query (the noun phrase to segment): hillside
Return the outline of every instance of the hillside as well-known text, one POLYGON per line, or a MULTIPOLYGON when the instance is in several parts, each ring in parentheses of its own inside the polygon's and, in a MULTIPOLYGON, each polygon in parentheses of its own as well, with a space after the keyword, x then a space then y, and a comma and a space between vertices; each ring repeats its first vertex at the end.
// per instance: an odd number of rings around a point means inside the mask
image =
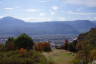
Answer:
POLYGON ((89 63, 93 64, 96 64, 95 59, 96 61, 96 28, 92 28, 90 31, 79 35, 79 37, 77 39, 77 43, 75 47, 78 51, 76 54, 76 56, 74 60, 76 64, 82 63, 87 64, 91 64, 89 63), (94 62, 95 63, 93 63, 93 62, 94 62))

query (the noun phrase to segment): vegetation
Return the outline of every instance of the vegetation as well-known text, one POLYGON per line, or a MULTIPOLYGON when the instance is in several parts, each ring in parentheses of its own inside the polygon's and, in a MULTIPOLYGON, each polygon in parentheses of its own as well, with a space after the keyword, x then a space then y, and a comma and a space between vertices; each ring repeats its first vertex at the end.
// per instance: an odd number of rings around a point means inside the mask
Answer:
POLYGON ((78 51, 76 47, 77 43, 77 40, 73 40, 72 42, 67 42, 69 41, 65 40, 64 45, 61 46, 60 49, 69 50, 67 51, 73 52, 77 52, 78 51))
POLYGON ((43 53, 47 58, 48 62, 51 64, 72 64, 72 60, 73 60, 75 56, 76 55, 71 52, 65 50, 59 49, 55 49, 51 52, 47 53, 48 52, 43 52, 43 53))
POLYGON ((8 40, 7 39, 5 46, 7 51, 8 50, 14 50, 15 49, 14 38, 13 37, 9 37, 8 40))
POLYGON ((4 49, 4 45, 0 43, 0 51, 4 49))
MULTIPOLYGON (((91 63, 96 60, 96 28, 92 28, 89 32, 82 34, 80 34, 77 40, 78 42, 76 46, 76 49, 78 49, 77 56, 76 54, 76 59, 74 60, 78 60, 78 63, 81 63, 86 64, 91 63)), ((76 63, 75 62, 75 64, 76 64, 76 63)))
POLYGON ((43 51, 48 52, 52 51, 51 48, 50 43, 48 42, 40 42, 35 45, 35 49, 38 51, 43 51))
POLYGON ((20 36, 15 39, 15 45, 18 49, 22 48, 29 49, 33 49, 33 44, 34 46, 33 40, 32 40, 30 36, 29 38, 29 36, 25 34, 21 34, 20 36))
POLYGON ((72 52, 77 52, 78 51, 76 47, 77 43, 77 40, 73 40, 73 42, 69 43, 68 46, 68 50, 72 52))
POLYGON ((69 51, 77 53, 76 54, 76 56, 74 60, 73 61, 74 64, 86 64, 94 62, 96 59, 96 28, 92 28, 89 32, 81 34, 76 38, 78 39, 71 42, 70 43, 65 41, 64 45, 60 48, 62 48, 69 51))
POLYGON ((67 50, 68 50, 68 46, 69 44, 68 40, 65 40, 64 45, 64 49, 67 50))
POLYGON ((43 54, 39 52, 34 50, 33 47, 34 47, 34 43, 31 37, 30 37, 26 34, 21 34, 19 37, 15 38, 11 37, 13 38, 8 38, 8 39, 5 44, 6 45, 0 44, 0 64, 48 64, 48 62, 44 55, 43 54))
POLYGON ((34 51, 27 51, 23 53, 25 54, 21 54, 19 51, 19 50, 15 51, 10 51, 4 52, 0 52, 0 64, 48 64, 46 59, 41 53, 34 51))
POLYGON ((35 44, 32 39, 32 38, 25 34, 21 34, 19 37, 15 38, 12 38, 14 37, 8 39, 5 44, 6 45, 0 44, 0 64, 60 64, 58 63, 63 64, 61 63, 66 64, 72 64, 70 63, 77 64, 88 64, 94 62, 96 59, 96 28, 92 28, 89 32, 81 34, 77 37, 77 39, 69 43, 66 39, 64 45, 60 47, 62 48, 59 49, 66 49, 64 50, 56 50, 52 51, 51 48, 51 46, 49 42, 43 42, 37 43, 35 44), (41 51, 46 51, 42 53, 41 51), (75 55, 75 59, 74 57, 75 55), (53 52, 50 52, 51 51, 53 52), (70 51, 72 52, 69 52, 70 51))

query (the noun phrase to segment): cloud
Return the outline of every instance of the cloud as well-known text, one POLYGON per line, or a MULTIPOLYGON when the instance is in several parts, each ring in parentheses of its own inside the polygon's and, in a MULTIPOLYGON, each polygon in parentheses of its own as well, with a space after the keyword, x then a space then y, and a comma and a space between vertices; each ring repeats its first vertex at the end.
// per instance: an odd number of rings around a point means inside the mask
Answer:
POLYGON ((47 13, 41 13, 38 15, 43 16, 47 15, 45 14, 47 13))
POLYGON ((42 22, 47 21, 51 21, 51 19, 49 18, 21 18, 21 19, 26 21, 27 22, 42 22))
POLYGON ((81 15, 96 15, 96 12, 83 12, 77 11, 79 12, 73 11, 69 11, 66 13, 70 14, 81 15))
POLYGON ((67 3, 72 4, 85 6, 92 7, 96 7, 96 0, 61 0, 65 2, 63 3, 67 3))
POLYGON ((66 21, 66 18, 62 17, 60 17, 59 16, 58 21, 66 21))
POLYGON ((51 11, 51 13, 50 11, 51 15, 55 15, 56 12, 51 11))
POLYGON ((59 8, 59 6, 52 6, 52 10, 57 11, 59 8))
POLYGON ((35 9, 28 9, 25 11, 30 12, 37 12, 39 10, 35 9))
POLYGON ((96 20, 96 17, 93 17, 93 20, 96 20))
POLYGON ((13 10, 15 8, 3 8, 6 10, 13 10))
POLYGON ((5 16, 0 16, 0 18, 3 18, 5 16))
POLYGON ((55 15, 56 11, 54 11, 50 9, 49 8, 49 12, 51 15, 55 15))

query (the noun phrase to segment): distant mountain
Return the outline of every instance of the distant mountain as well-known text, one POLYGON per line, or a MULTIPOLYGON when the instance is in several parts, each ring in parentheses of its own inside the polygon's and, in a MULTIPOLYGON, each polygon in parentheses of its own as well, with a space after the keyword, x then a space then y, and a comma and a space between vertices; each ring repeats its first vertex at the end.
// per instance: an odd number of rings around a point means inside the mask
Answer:
POLYGON ((76 20, 76 21, 73 21, 68 23, 68 22, 66 22, 68 24, 72 26, 79 32, 82 33, 83 32, 89 31, 92 28, 96 27, 96 22, 94 21, 94 22, 88 20, 76 20), (95 22, 95 23, 94 23, 95 22))
POLYGON ((14 18, 9 16, 5 17, 0 19, 0 23, 24 23, 24 21, 19 19, 14 18))
POLYGON ((0 36, 3 35, 7 34, 5 35, 9 36, 7 35, 14 35, 12 34, 17 35, 21 33, 26 33, 30 35, 47 35, 45 34, 53 35, 58 34, 73 35, 77 35, 83 32, 85 32, 89 31, 90 28, 95 27, 96 27, 96 22, 93 22, 88 20, 84 20, 70 21, 60 22, 62 21, 55 22, 51 21, 53 22, 44 22, 38 23, 40 22, 35 23, 25 22, 22 20, 11 17, 3 17, 5 18, 1 18, 0 21, 0 36))

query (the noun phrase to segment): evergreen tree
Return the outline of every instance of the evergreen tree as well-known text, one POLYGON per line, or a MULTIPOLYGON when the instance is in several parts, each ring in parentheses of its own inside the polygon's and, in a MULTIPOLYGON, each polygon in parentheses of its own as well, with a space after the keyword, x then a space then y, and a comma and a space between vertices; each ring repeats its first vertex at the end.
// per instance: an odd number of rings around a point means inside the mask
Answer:
POLYGON ((25 34, 22 34, 18 37, 15 39, 15 44, 18 49, 22 48, 29 49, 33 49, 33 45, 34 45, 32 38, 28 36, 28 35, 24 33, 25 34))

